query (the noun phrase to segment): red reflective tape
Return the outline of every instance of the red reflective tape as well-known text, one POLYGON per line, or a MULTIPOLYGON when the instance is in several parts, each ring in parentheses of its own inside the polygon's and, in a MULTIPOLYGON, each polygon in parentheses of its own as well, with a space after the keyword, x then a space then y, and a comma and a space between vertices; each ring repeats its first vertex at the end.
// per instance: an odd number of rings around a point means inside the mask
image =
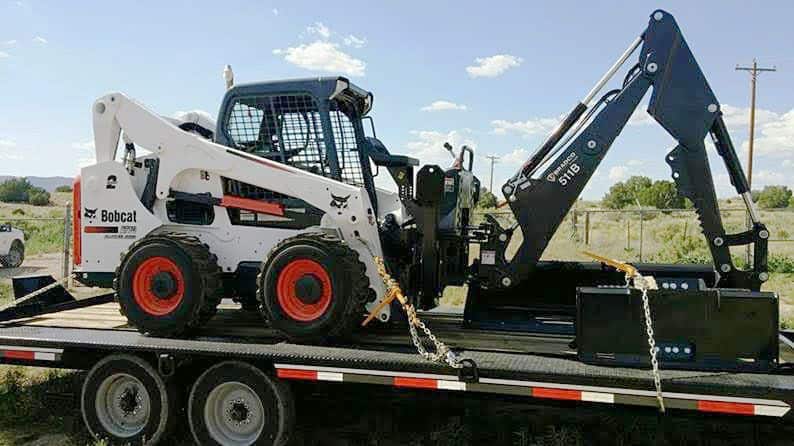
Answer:
POLYGON ((310 370, 288 369, 277 369, 277 377, 285 379, 308 380, 316 381, 317 379, 318 372, 310 370))
POLYGON ((224 195, 219 206, 241 209, 256 212, 279 216, 284 216, 284 208, 281 204, 232 196, 224 195))
POLYGON ((82 240, 81 236, 82 218, 81 187, 81 176, 77 175, 74 180, 73 185, 72 220, 73 265, 80 266, 82 262, 82 240))
POLYGON ((415 388, 432 389, 438 389, 437 380, 433 379, 421 378, 415 378, 395 377, 393 383, 394 386, 399 387, 415 388))
POLYGON ((747 415, 755 415, 755 408, 754 404, 711 401, 698 400, 697 408, 699 411, 747 415))
POLYGON ((101 233, 118 233, 118 227, 108 226, 87 226, 83 229, 85 233, 90 233, 94 234, 101 233))
POLYGON ((12 359, 35 360, 35 352, 33 351, 9 350, 5 350, 7 351, 3 351, 3 357, 6 358, 12 359))
POLYGON ((580 401, 582 398, 582 392, 577 390, 571 390, 557 389, 533 387, 532 390, 532 397, 564 400, 569 400, 580 401))

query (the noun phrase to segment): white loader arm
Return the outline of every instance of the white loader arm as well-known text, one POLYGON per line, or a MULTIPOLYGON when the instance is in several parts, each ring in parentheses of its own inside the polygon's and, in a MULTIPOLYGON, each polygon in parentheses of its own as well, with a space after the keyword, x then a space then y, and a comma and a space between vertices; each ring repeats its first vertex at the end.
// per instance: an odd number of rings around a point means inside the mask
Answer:
POLYGON ((384 296, 385 289, 371 256, 382 256, 375 212, 365 189, 353 186, 286 165, 255 156, 226 146, 220 145, 180 129, 122 93, 111 93, 98 99, 93 105, 93 123, 97 163, 114 160, 122 130, 126 139, 156 153, 160 161, 156 187, 156 198, 167 199, 174 177, 188 169, 198 169, 300 199, 325 212, 322 225, 337 229, 347 244, 358 252, 361 260, 366 266, 371 286, 378 296, 384 296), (341 204, 331 196, 346 198, 341 204))

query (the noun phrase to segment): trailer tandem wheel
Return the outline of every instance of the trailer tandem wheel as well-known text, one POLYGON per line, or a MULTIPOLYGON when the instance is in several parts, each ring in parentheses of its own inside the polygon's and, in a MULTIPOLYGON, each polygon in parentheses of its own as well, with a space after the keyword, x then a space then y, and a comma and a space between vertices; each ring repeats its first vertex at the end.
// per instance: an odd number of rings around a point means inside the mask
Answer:
POLYGON ((196 442, 201 445, 246 446, 251 445, 282 446, 289 440, 294 424, 294 401, 290 389, 286 383, 270 377, 258 368, 247 363, 236 361, 227 361, 212 366, 197 379, 191 390, 188 403, 188 418, 191 431, 196 442))
POLYGON ((85 424, 93 437, 113 445, 137 444, 142 445, 156 445, 173 424, 177 402, 173 385, 167 383, 148 362, 138 356, 123 354, 115 354, 106 357, 97 363, 89 372, 83 385, 81 396, 81 410, 85 424))

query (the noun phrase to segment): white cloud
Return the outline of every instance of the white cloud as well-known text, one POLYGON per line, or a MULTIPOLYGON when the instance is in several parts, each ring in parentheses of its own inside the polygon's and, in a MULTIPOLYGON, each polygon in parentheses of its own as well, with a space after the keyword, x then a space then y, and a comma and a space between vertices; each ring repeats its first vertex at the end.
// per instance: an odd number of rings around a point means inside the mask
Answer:
POLYGON ((279 10, 277 8, 273 8, 272 11, 272 12, 274 16, 278 16, 279 14, 279 10))
POLYGON ((653 118, 647 111, 646 106, 642 106, 635 109, 635 110, 629 119, 628 125, 650 125, 656 122, 653 118))
POLYGON ((11 47, 16 45, 18 42, 17 40, 11 39, 13 40, 8 40, 3 42, 2 45, 7 47, 11 47))
POLYGON ((71 145, 72 148, 78 150, 79 152, 77 160, 77 166, 80 168, 95 164, 96 162, 94 147, 94 139, 89 139, 89 140, 74 142, 71 145))
POLYGON ((297 66, 308 70, 341 73, 353 76, 365 76, 366 63, 349 55, 339 49, 339 45, 332 43, 319 40, 309 44, 302 44, 298 46, 284 49, 277 49, 272 52, 276 55, 283 55, 285 60, 297 66))
POLYGON ((493 127, 492 133, 499 135, 504 135, 510 133, 514 133, 526 136, 548 133, 557 126, 559 122, 559 118, 538 118, 525 121, 494 120, 491 123, 493 127))
POLYGON ((610 169, 608 174, 608 178, 613 181, 620 181, 626 178, 628 174, 629 170, 626 166, 618 165, 619 166, 614 166, 610 169))
POLYGON ((417 131, 415 130, 410 132, 412 136, 412 140, 405 144, 406 151, 411 156, 418 158, 422 165, 429 164, 437 164, 443 166, 449 166, 452 162, 452 158, 444 147, 444 143, 448 142, 457 149, 464 144, 474 149, 476 145, 469 135, 467 130, 455 130, 447 132, 431 131, 417 131))
MULTIPOLYGON (((727 126, 737 128, 745 128, 749 127, 749 119, 750 109, 737 107, 727 104, 723 104, 720 106, 723 114, 723 118, 727 126)), ((780 119, 780 115, 772 111, 760 108, 756 108, 755 118, 756 126, 762 125, 780 119)))
POLYGON ((8 57, 10 57, 8 53, 3 51, 0 51, 0 59, 10 58, 8 57))
POLYGON ((626 162, 626 165, 630 167, 638 167, 643 165, 644 163, 645 162, 641 160, 631 159, 626 162))
POLYGON ((779 172, 768 170, 761 170, 753 174, 753 179, 754 185, 778 185, 789 184, 791 180, 790 176, 779 172))
POLYGON ((367 42, 366 38, 360 38, 351 34, 343 39, 345 45, 354 47, 355 48, 362 48, 367 42))
MULTIPOLYGON (((794 155, 794 108, 788 112, 764 123, 760 127, 759 131, 757 130, 754 150, 757 155, 766 155, 774 157, 786 157, 794 155)), ((748 150, 749 145, 747 141, 743 145, 744 151, 748 150)))
POLYGON ((331 35, 331 30, 321 22, 315 22, 314 24, 307 26, 306 31, 311 35, 318 35, 324 39, 329 39, 331 35))
POLYGON ((435 101, 429 105, 421 108, 422 111, 436 111, 457 110, 466 111, 468 106, 444 100, 435 101))
POLYGON ((41 44, 43 45, 48 43, 48 40, 40 36, 37 36, 33 38, 33 42, 36 43, 41 44))
POLYGON ((501 157, 500 161, 507 165, 516 166, 520 166, 524 164, 530 156, 528 150, 521 148, 517 148, 511 152, 501 157))
POLYGON ((787 167, 794 167, 794 161, 789 159, 782 161, 782 167, 786 168, 787 167))
POLYGON ((501 54, 483 58, 475 58, 476 65, 467 66, 466 70, 470 77, 474 78, 483 77, 496 77, 502 74, 511 68, 520 66, 523 61, 522 58, 506 54, 501 54))
POLYGON ((4 138, 0 138, 0 159, 9 160, 22 160, 23 156, 14 150, 17 145, 16 141, 10 139, 4 138))

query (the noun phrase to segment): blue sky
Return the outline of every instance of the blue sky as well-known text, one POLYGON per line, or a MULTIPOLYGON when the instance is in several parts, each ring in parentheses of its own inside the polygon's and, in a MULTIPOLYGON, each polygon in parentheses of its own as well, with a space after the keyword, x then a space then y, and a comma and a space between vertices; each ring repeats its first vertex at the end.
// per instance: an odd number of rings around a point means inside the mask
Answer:
MULTIPOLYGON (((378 134, 392 152, 419 155, 424 162, 449 162, 442 142, 473 144, 478 154, 476 171, 486 185, 488 181, 486 154, 503 156, 496 169, 494 185, 500 185, 537 146, 556 119, 576 103, 643 28, 656 5, 650 2, 433 2, 314 2, 302 1, 154 2, 0 0, 0 174, 73 176, 91 156, 90 106, 94 99, 109 91, 122 91, 164 115, 197 108, 215 115, 223 93, 222 67, 231 63, 239 82, 342 73, 375 94, 374 116, 378 134)), ((758 88, 759 120, 754 184, 794 184, 794 55, 792 51, 794 2, 766 1, 760 6, 744 1, 668 1, 663 7, 673 13, 722 104, 736 145, 741 150, 747 139, 748 74, 734 71, 736 63, 749 64, 755 56, 762 65, 775 65, 780 72, 763 74, 758 88)), ((612 183, 635 173, 668 179, 670 172, 662 157, 674 144, 662 129, 638 116, 613 147, 584 196, 598 199, 612 183)), ((723 167, 714 167, 720 194, 731 192, 723 167)))

